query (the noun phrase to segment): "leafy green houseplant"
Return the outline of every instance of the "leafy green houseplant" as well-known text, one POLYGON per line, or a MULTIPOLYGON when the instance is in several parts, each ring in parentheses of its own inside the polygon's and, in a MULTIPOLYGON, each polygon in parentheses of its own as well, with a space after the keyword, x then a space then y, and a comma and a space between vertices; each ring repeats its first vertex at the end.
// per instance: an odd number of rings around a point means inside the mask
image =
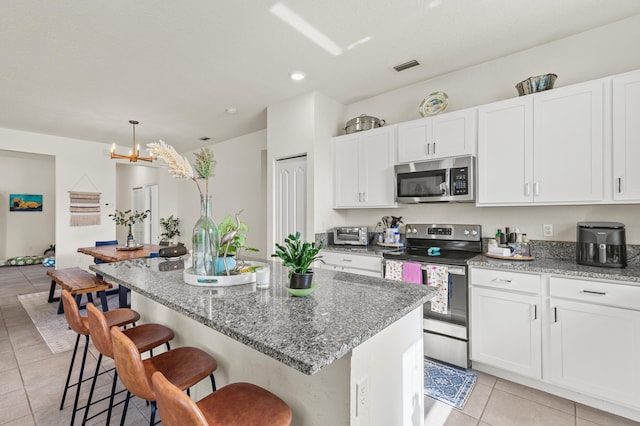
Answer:
POLYGON ((278 257, 283 261, 283 265, 289 267, 290 288, 299 289, 310 288, 313 271, 310 270, 314 261, 319 261, 323 262, 322 257, 318 255, 323 246, 322 242, 316 243, 303 242, 300 240, 301 234, 297 231, 295 235, 291 234, 284 240, 284 244, 275 244, 277 251, 271 256, 278 257))
POLYGON ((149 215, 151 211, 147 210, 142 212, 134 211, 130 210, 122 211, 116 210, 115 213, 107 215, 114 220, 117 225, 126 226, 128 227, 127 247, 135 247, 136 243, 133 236, 131 227, 137 223, 145 220, 149 215))
POLYGON ((174 218, 172 214, 167 218, 160 218, 160 225, 163 231, 160 235, 164 237, 161 242, 161 246, 164 241, 169 244, 173 241, 174 237, 181 236, 179 228, 181 222, 179 218, 177 217, 174 218))

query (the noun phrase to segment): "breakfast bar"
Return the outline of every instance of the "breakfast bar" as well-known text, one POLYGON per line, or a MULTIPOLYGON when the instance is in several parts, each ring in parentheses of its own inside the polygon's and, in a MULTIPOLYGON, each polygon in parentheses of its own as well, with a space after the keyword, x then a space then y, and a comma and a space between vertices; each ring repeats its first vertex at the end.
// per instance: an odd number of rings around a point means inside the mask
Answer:
MULTIPOLYGON (((215 374, 218 387, 241 380, 265 387, 280 397, 293 409, 293 425, 361 424, 374 425, 423 425, 423 374, 422 305, 436 293, 430 287, 386 280, 347 273, 316 269, 314 276, 317 289, 308 297, 293 297, 286 289, 288 270, 275 262, 268 262, 270 267, 269 286, 260 289, 255 283, 224 287, 193 286, 183 281, 183 260, 165 260, 158 257, 89 266, 92 270, 104 276, 108 281, 124 285, 132 290, 132 307, 140 312, 145 322, 157 322, 170 326, 177 334, 172 346, 195 346, 206 350, 218 360, 219 367, 215 374)), ((210 392, 210 385, 195 386, 192 395, 196 401, 210 392)))

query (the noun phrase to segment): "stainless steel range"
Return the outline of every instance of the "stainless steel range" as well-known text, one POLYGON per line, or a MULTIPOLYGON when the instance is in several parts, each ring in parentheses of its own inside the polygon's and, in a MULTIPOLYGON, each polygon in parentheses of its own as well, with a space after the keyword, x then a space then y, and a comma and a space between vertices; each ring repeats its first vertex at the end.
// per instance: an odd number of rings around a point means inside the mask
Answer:
POLYGON ((468 343, 468 302, 467 261, 482 252, 481 225, 423 224, 406 224, 406 250, 384 253, 385 268, 390 266, 389 261, 401 262, 418 263, 422 272, 422 283, 439 287, 437 297, 424 305, 424 352, 425 356, 465 368, 469 368, 468 343))

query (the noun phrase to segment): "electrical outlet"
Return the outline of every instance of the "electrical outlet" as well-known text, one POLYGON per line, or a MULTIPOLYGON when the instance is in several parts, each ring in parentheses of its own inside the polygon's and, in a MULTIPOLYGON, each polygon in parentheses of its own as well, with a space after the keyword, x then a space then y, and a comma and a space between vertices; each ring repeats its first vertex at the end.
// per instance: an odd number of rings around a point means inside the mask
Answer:
POLYGON ((356 385, 356 417, 362 419, 366 417, 368 413, 369 395, 368 381, 368 377, 364 376, 356 385))
POLYGON ((543 236, 548 237, 553 236, 553 225, 551 224, 544 224, 543 227, 543 236))

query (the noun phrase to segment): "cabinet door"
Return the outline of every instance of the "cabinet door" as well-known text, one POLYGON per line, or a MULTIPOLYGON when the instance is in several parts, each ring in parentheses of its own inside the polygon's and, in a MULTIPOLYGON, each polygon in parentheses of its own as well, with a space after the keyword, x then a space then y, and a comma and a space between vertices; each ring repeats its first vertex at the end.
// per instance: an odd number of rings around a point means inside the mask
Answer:
POLYGON ((471 359, 533 378, 541 379, 541 336, 540 301, 539 297, 519 294, 477 287, 471 287, 472 297, 470 331, 471 359))
POLYGON ((478 191, 477 204, 506 204, 510 205, 527 204, 532 203, 532 180, 533 172, 531 159, 533 154, 533 105, 531 96, 525 96, 483 106, 478 109, 478 150, 477 185, 478 191))
POLYGON ((359 148, 360 161, 359 166, 359 187, 362 194, 362 201, 359 206, 368 207, 390 207, 395 206, 394 195, 394 167, 396 156, 395 127, 389 127, 362 133, 359 148))
POLYGON ((636 201, 640 200, 640 167, 637 166, 640 154, 640 71, 613 78, 613 105, 612 109, 613 143, 613 200, 636 201))
POLYGON ((534 173, 534 202, 555 203, 590 202, 603 200, 603 165, 604 143, 603 135, 604 117, 603 95, 604 87, 603 81, 599 80, 594 82, 566 87, 534 95, 534 155, 533 159, 534 173))
POLYGON ((551 380, 555 383, 571 389, 617 403, 628 404, 636 407, 640 406, 640 320, 640 312, 551 298, 550 346, 551 360, 551 380))
POLYGON ((350 207, 357 206, 361 203, 362 197, 358 181, 359 173, 360 150, 359 145, 360 137, 356 135, 351 135, 339 137, 334 139, 335 188, 335 207, 350 207))
POLYGON ((422 119, 398 124, 398 163, 405 163, 419 161, 427 159, 430 153, 427 152, 427 142, 430 137, 430 131, 429 118, 422 119))
POLYGON ((458 111, 432 117, 431 120, 431 136, 430 140, 431 144, 430 151, 433 157, 437 158, 462 155, 475 155, 476 148, 475 109, 465 109, 467 110, 458 111))

